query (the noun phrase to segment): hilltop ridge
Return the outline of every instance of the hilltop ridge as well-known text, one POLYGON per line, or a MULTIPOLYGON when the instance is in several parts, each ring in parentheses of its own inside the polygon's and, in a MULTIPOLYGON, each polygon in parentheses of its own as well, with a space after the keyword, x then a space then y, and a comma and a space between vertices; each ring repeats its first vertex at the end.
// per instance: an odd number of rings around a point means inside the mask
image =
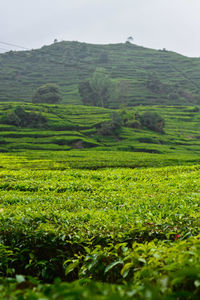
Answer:
MULTIPOLYGON (((69 104, 82 104, 78 91, 78 84, 80 80, 89 79, 97 67, 102 67, 106 69, 112 79, 118 82, 125 82, 126 86, 122 102, 129 106, 141 105, 189 105, 200 104, 200 58, 191 58, 166 50, 154 50, 139 46, 129 43, 98 45, 76 42, 62 41, 35 50, 27 51, 11 51, 0 55, 0 101, 19 101, 30 102, 35 89, 41 85, 47 83, 55 83, 59 85, 62 95, 62 103, 69 104)), ((119 103, 112 102, 112 108, 116 108, 119 103)))

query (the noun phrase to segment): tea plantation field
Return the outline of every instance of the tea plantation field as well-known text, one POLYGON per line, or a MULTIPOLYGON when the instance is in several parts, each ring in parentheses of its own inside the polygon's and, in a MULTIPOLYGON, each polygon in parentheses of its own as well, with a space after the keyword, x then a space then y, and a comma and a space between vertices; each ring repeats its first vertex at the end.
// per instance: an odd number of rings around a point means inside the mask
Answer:
POLYGON ((110 151, 108 156, 102 151, 88 151, 75 150, 70 152, 42 152, 37 154, 33 152, 13 153, 0 153, 0 299, 147 299, 199 299, 200 295, 200 178, 200 162, 198 165, 198 156, 182 156, 142 153, 116 152, 110 151))
MULTIPOLYGON (((57 105, 45 104, 19 103, 0 103, 0 152, 11 152, 20 153, 26 151, 38 152, 44 151, 48 152, 47 156, 49 157, 49 151, 56 151, 58 156, 58 152, 79 149, 98 151, 118 151, 166 154, 173 154, 178 159, 184 155, 188 155, 188 157, 199 156, 200 152, 200 135, 199 131, 200 125, 200 112, 199 107, 187 106, 139 106, 128 109, 128 113, 133 116, 137 113, 141 115, 146 112, 156 112, 163 117, 165 122, 164 133, 155 132, 146 128, 130 128, 122 125, 117 131, 107 135, 102 135, 99 130, 104 123, 110 121, 113 112, 120 114, 120 110, 114 110, 96 107, 73 105, 57 105), (16 126, 3 123, 4 115, 8 115, 20 104, 27 113, 41 114, 46 119, 46 123, 41 126, 16 126)), ((109 159, 104 158, 106 161, 105 166, 113 165, 109 161, 112 155, 108 155, 109 159)), ((72 157, 75 155, 68 154, 72 157)), ((93 158, 96 155, 92 154, 93 158)))

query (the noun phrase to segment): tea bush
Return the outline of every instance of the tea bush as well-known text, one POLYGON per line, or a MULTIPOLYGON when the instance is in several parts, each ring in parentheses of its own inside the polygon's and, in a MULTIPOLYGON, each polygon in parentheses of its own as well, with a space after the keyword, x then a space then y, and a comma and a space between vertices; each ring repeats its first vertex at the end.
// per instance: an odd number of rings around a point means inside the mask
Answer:
MULTIPOLYGON (((54 294, 56 299, 72 295, 72 299, 79 297, 106 299, 128 299, 134 296, 138 299, 194 299, 199 297, 200 291, 199 258, 200 244, 199 240, 200 234, 199 222, 200 214, 200 199, 199 195, 200 181, 200 165, 134 169, 124 168, 108 168, 100 170, 59 169, 59 165, 53 165, 53 158, 50 163, 51 169, 38 169, 33 165, 19 164, 24 159, 15 156, 1 155, 3 163, 0 174, 0 255, 0 274, 3 278, 0 287, 2 295, 13 295, 13 299, 26 299, 47 298, 54 294), (6 167, 6 158, 9 162, 9 168, 6 167), (61 281, 54 282, 59 277, 61 281)), ((37 166, 42 165, 42 158, 37 166)))

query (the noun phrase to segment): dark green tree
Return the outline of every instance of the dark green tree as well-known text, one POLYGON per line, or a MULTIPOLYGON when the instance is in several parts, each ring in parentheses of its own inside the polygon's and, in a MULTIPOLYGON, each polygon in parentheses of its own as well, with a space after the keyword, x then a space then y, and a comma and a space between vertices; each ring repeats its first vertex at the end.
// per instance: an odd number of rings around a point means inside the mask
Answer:
POLYGON ((152 112, 148 111, 150 112, 146 112, 140 116, 140 121, 142 126, 144 126, 149 129, 158 132, 163 133, 164 124, 164 119, 156 112, 152 112))
POLYGON ((95 105, 95 100, 96 96, 90 85, 89 81, 80 81, 79 84, 79 93, 84 105, 91 105, 91 106, 95 105))
POLYGON ((51 103, 49 104, 59 103, 61 100, 61 96, 59 91, 59 87, 56 84, 50 83, 43 85, 38 88, 34 94, 32 100, 33 103, 51 103))
POLYGON ((93 74, 90 80, 82 82, 79 83, 79 93, 84 104, 88 105, 92 105, 102 107, 109 107, 113 99, 117 97, 117 86, 109 76, 104 68, 97 68, 95 72, 93 74))
POLYGON ((130 43, 134 41, 132 40, 134 40, 132 36, 130 36, 128 37, 126 42, 130 43))
POLYGON ((95 106, 108 107, 113 98, 116 97, 116 86, 114 82, 111 79, 104 68, 97 68, 89 82, 92 89, 96 98, 95 100, 97 105, 95 106))
POLYGON ((121 115, 116 112, 113 112, 111 115, 111 121, 104 122, 102 123, 100 128, 98 132, 102 135, 106 136, 111 135, 118 135, 118 130, 121 128, 122 124, 122 120, 121 115))

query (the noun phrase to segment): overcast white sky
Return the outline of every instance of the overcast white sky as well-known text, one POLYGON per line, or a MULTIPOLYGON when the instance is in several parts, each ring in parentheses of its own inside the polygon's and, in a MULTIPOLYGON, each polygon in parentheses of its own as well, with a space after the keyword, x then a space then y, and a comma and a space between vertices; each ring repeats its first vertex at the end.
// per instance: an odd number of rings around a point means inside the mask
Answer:
POLYGON ((73 40, 92 43, 114 43, 125 42, 128 36, 133 36, 134 40, 136 44, 151 48, 160 49, 165 48, 189 56, 195 56, 200 57, 200 0, 0 0, 0 53, 5 49, 14 49, 14 47, 8 46, 2 43, 8 43, 15 44, 29 48, 38 48, 44 45, 51 44, 56 37, 59 40, 73 40))

